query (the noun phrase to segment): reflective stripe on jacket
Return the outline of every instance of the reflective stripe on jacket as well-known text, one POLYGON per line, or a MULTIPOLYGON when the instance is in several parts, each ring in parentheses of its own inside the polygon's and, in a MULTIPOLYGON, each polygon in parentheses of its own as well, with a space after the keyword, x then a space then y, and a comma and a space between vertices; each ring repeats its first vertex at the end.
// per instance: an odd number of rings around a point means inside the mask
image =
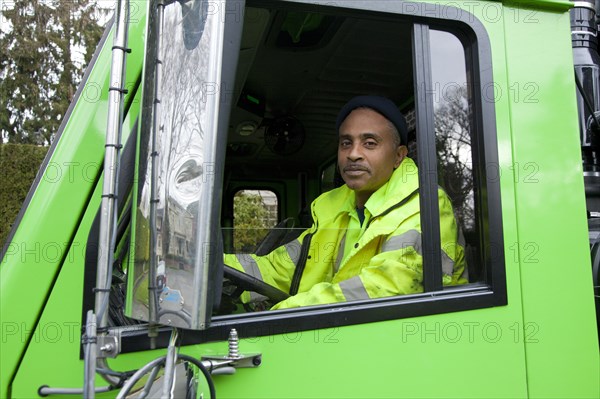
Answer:
MULTIPOLYGON (((423 292, 422 280, 421 225, 419 209, 418 180, 417 167, 411 158, 405 158, 386 184, 372 194, 365 205, 366 217, 360 229, 352 234, 347 233, 348 226, 360 226, 354 219, 356 215, 354 193, 346 185, 322 194, 310 205, 314 224, 296 239, 264 256, 245 254, 226 254, 224 262, 286 292, 290 292, 290 286, 300 255, 302 244, 311 235, 306 263, 298 289, 297 294, 275 305, 275 309, 375 298, 423 292), (353 243, 345 243, 348 235, 359 239, 353 243)), ((459 242, 459 233, 450 200, 441 188, 438 192, 442 254, 443 285, 452 285, 466 283, 466 266, 464 258, 464 243, 459 242)), ((251 293, 251 299, 257 296, 251 293)))

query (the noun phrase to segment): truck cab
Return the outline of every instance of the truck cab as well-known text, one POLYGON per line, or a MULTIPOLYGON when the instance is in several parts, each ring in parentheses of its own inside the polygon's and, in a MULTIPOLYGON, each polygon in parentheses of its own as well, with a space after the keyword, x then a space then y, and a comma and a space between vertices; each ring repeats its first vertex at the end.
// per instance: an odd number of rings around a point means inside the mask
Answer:
MULTIPOLYGON (((594 15, 588 34, 572 33, 570 1, 475 1, 255 1, 132 1, 102 40, 4 249, 0 268, 2 335, 0 397, 89 396, 141 395, 146 381, 133 379, 145 367, 158 386, 170 382, 179 396, 260 397, 598 397, 600 368, 594 286, 598 284, 598 255, 591 256, 600 209, 595 191, 598 173, 598 127, 593 120, 600 111, 597 41, 585 39, 590 62, 575 75, 572 40, 591 37, 597 25, 594 2, 575 3, 578 16, 594 15), (353 96, 372 93, 390 98, 407 119, 409 157, 418 164, 423 266, 423 292, 270 311, 283 295, 226 267, 222 253, 265 255, 312 227, 311 204, 319 195, 343 184, 337 169, 338 134, 334 125, 340 108, 353 96), (463 239, 469 283, 451 287, 442 285, 438 193, 440 186, 449 196, 463 239), (263 299, 249 304, 240 300, 243 291, 258 293, 263 299), (111 120, 117 127, 112 140, 104 137, 111 120), (115 85, 115 65, 123 67, 115 85)), ((318 242, 307 256, 332 260, 333 244, 318 242)))

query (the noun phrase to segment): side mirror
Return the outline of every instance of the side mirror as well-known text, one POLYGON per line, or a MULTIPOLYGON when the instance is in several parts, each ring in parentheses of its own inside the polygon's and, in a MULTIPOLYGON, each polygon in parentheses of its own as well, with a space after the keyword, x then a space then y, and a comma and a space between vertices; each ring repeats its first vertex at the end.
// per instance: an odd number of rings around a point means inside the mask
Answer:
POLYGON ((221 65, 224 24, 219 21, 218 14, 208 15, 206 0, 189 0, 158 7, 158 1, 154 0, 150 5, 146 58, 144 67, 142 111, 138 143, 137 185, 134 197, 132 248, 129 261, 126 315, 135 319, 189 329, 204 329, 208 327, 214 304, 220 299, 220 280, 222 272, 222 250, 218 223, 220 211, 220 185, 222 161, 216 159, 216 148, 219 126, 220 93, 206 82, 221 82, 221 71, 213 65, 221 65))

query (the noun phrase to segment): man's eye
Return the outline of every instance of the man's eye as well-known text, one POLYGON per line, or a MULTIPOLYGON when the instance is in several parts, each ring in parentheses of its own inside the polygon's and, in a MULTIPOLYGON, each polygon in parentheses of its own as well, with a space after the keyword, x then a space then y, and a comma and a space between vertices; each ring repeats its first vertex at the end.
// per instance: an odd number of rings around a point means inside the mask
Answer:
POLYGON ((348 147, 352 144, 351 143, 349 140, 342 140, 344 141, 340 141, 340 147, 348 147))
POLYGON ((371 148, 377 146, 377 142, 375 141, 373 141, 369 140, 371 141, 367 141, 363 144, 368 148, 371 148))

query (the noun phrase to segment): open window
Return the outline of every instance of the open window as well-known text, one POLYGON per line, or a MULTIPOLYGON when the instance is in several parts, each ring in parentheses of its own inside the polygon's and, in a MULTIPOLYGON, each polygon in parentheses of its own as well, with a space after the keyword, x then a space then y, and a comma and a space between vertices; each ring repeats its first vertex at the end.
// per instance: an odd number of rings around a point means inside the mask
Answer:
POLYGON ((279 212, 277 195, 273 191, 267 190, 238 190, 233 197, 233 229, 232 227, 233 240, 232 251, 239 253, 255 253, 270 230, 274 228, 279 222, 278 218, 279 212))
MULTIPOLYGON (((228 150, 225 165, 225 190, 231 181, 276 181, 288 188, 297 188, 299 174, 307 175, 304 206, 321 193, 343 183, 336 174, 337 133, 333 124, 338 112, 346 101, 358 94, 380 94, 392 99, 406 116, 409 124, 409 150, 420 169, 421 221, 423 227, 424 293, 336 304, 336 315, 330 315, 326 305, 285 310, 260 316, 274 319, 272 332, 296 330, 309 319, 313 328, 350 323, 370 321, 405 315, 427 314, 502 304, 506 303, 502 235, 500 219, 499 184, 486 165, 498 165, 493 104, 482 101, 482 87, 490 90, 491 77, 489 45, 484 30, 465 14, 465 19, 422 18, 418 8, 399 7, 395 12, 378 1, 361 6, 347 1, 332 7, 285 3, 249 2, 246 6, 240 58, 237 68, 234 95, 238 102, 231 110, 228 149, 246 148, 243 152, 228 150), (443 250, 440 245, 439 209, 437 202, 438 185, 449 195, 460 230, 460 243, 464 246, 468 269, 468 284, 450 287, 442 285, 443 250), (288 313, 285 327, 278 323, 277 313, 288 313), (289 121, 284 133, 276 133, 285 120, 289 121), (252 133, 246 134, 245 125, 253 125, 252 133), (473 295, 481 295, 484 300, 473 301, 473 295), (279 139, 279 147, 269 143, 279 139)), ((214 316, 219 325, 231 323, 248 327, 251 334, 259 334, 251 314, 241 316, 214 316)), ((296 216, 302 208, 284 208, 281 218, 296 216)))
MULTIPOLYGON (((290 218, 295 227, 310 228, 310 202, 323 192, 343 183, 336 174, 335 160, 338 143, 335 121, 338 111, 350 98, 360 94, 380 94, 393 100, 406 117, 409 127, 409 154, 418 164, 423 253, 423 293, 338 303, 333 313, 329 304, 277 311, 238 314, 215 311, 208 330, 185 336, 189 342, 225 337, 233 325, 245 336, 260 335, 502 305, 506 302, 499 182, 486 165, 498 165, 493 103, 484 102, 481 94, 492 87, 490 43, 482 26, 464 11, 452 20, 443 19, 447 13, 424 12, 417 6, 404 8, 403 3, 339 1, 333 6, 293 2, 247 1, 242 12, 219 14, 224 24, 224 40, 207 43, 198 61, 184 49, 175 65, 204 63, 200 59, 223 47, 223 61, 201 67, 199 71, 222 73, 220 90, 215 91, 208 76, 188 75, 200 81, 198 99, 216 99, 206 121, 214 124, 203 131, 204 151, 213 172, 209 192, 212 202, 181 210, 183 215, 192 210, 189 230, 204 226, 209 247, 237 251, 235 199, 258 195, 266 209, 264 191, 277 199, 277 223, 290 218), (440 244, 438 186, 443 188, 450 198, 466 252, 469 283, 450 287, 442 285, 443 249, 440 244), (198 218, 203 209, 207 212, 202 223, 198 218)), ((184 233, 169 257, 197 251, 197 243, 188 243, 184 233)), ((173 73, 167 63, 159 63, 154 75, 186 80, 186 73, 173 73)), ((156 40, 164 49, 173 38, 164 32, 158 37, 149 36, 149 46, 156 40)), ((159 235, 150 247, 172 248, 159 235)), ((144 159, 152 163, 150 143, 146 138, 144 159)), ((198 169, 183 162, 187 176, 198 169)), ((195 147, 183 145, 181 153, 187 154, 195 147)), ((213 270, 218 260, 212 257, 208 269, 213 270)), ((153 128, 147 120, 140 130, 153 128)), ((188 187, 204 190, 204 184, 188 187)), ((146 90, 154 81, 144 82, 146 90)), ((203 30, 211 29, 208 21, 203 30)))

